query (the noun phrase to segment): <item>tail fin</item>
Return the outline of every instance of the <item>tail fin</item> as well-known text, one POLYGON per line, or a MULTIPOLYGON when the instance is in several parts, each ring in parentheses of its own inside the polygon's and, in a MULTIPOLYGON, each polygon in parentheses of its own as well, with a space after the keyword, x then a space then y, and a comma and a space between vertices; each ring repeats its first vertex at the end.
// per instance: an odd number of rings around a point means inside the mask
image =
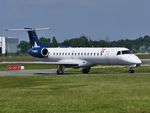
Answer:
POLYGON ((38 37, 36 33, 36 31, 41 30, 46 30, 50 28, 25 28, 23 29, 6 29, 6 31, 27 31, 28 33, 30 42, 31 48, 36 47, 46 47, 42 45, 39 41, 38 37))
POLYGON ((39 47, 43 45, 40 43, 37 35, 35 29, 24 28, 26 29, 27 29, 27 30, 29 37, 31 48, 35 47, 39 47))

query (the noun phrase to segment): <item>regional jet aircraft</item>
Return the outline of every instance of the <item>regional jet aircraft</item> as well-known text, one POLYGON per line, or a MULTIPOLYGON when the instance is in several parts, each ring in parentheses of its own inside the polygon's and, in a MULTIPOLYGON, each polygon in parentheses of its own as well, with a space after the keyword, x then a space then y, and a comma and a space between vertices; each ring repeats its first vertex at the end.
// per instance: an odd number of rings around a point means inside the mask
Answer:
MULTIPOLYGON (((129 65, 129 72, 131 73, 135 73, 134 68, 140 65, 141 64, 141 60, 134 54, 128 49, 123 47, 119 47, 105 48, 107 47, 99 48, 101 47, 96 48, 92 47, 93 48, 86 48, 78 47, 74 48, 70 47, 66 48, 62 48, 58 47, 59 48, 53 48, 44 46, 40 43, 36 33, 37 30, 44 30, 42 29, 25 28, 23 29, 8 29, 11 30, 26 30, 29 36, 31 47, 28 51, 28 52, 31 56, 40 58, 47 59, 47 62, 20 62, 22 63, 41 64, 49 64, 58 65, 57 74, 64 74, 64 68, 67 67, 78 68, 82 68, 82 73, 89 73, 92 66, 104 64, 105 65, 129 65)), ((19 62, 12 62, 15 63, 21 63, 19 62)))

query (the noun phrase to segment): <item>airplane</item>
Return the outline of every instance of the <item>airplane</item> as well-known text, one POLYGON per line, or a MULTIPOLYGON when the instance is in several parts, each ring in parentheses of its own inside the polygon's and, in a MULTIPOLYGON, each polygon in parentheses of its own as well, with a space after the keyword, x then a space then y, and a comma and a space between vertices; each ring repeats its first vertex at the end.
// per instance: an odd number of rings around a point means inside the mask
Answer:
MULTIPOLYGON (((40 30, 44 30, 48 28, 25 28, 23 29, 6 29, 9 30, 24 30, 28 32, 31 47, 28 51, 28 54, 34 57, 45 59, 47 59, 47 61, 35 62, 14 62, 12 63, 17 63, 40 64, 49 64, 58 65, 57 71, 55 72, 59 75, 60 74, 64 74, 64 69, 65 67, 78 68, 82 68, 82 73, 86 74, 90 72, 91 67, 97 65, 127 65, 129 66, 129 70, 127 70, 131 73, 133 73, 135 72, 134 68, 141 65, 141 63, 142 63, 140 59, 128 49, 124 47, 91 47, 73 47, 63 48, 59 47, 55 48, 51 47, 47 47, 40 43, 38 37, 36 33, 36 31, 40 30)), ((6 63, 11 63, 9 62, 3 62, 6 63)))

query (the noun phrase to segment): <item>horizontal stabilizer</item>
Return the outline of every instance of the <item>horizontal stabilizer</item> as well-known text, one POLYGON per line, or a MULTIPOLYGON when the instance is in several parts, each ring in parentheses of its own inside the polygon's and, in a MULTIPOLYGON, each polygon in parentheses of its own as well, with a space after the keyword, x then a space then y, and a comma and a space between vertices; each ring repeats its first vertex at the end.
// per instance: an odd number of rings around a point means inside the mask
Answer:
POLYGON ((5 31, 38 31, 51 29, 48 27, 45 28, 30 28, 18 29, 5 29, 5 31))

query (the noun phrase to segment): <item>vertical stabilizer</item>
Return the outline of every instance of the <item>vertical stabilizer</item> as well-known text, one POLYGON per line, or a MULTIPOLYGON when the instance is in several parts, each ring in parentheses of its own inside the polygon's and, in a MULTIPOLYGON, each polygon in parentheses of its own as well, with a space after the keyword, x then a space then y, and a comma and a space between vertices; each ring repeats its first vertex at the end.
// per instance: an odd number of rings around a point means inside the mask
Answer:
POLYGON ((29 37, 31 48, 36 47, 40 47, 41 45, 41 43, 40 43, 37 35, 34 29, 30 29, 28 30, 27 30, 29 37))
POLYGON ((42 30, 46 30, 50 28, 25 28, 23 29, 4 29, 7 31, 27 31, 27 34, 28 32, 30 42, 31 48, 38 47, 46 47, 42 45, 39 41, 38 37, 36 33, 36 31, 42 30))

